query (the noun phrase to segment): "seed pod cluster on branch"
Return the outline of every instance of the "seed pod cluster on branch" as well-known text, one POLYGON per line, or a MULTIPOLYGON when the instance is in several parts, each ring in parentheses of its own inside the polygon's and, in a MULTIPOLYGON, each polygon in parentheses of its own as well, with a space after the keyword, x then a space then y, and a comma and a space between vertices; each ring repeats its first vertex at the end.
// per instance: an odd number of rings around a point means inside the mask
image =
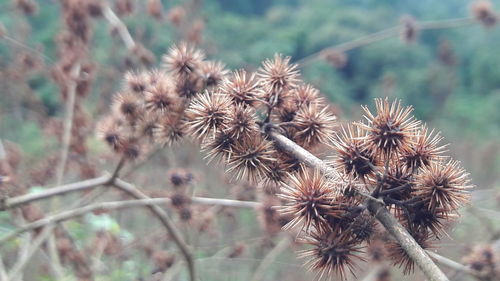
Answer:
MULTIPOLYGON (((364 106, 365 120, 339 126, 332 111, 316 89, 301 80, 297 65, 290 62, 291 58, 278 55, 264 61, 256 73, 240 70, 226 74, 222 64, 205 61, 201 52, 182 44, 173 47, 164 59, 166 69, 137 74, 127 73, 124 89, 113 99, 112 114, 101 123, 100 130, 102 138, 117 152, 131 158, 139 157, 145 140, 156 140, 169 145, 188 135, 199 141, 209 160, 216 160, 227 166, 227 170, 236 180, 244 180, 264 186, 277 186, 282 205, 279 209, 282 214, 291 218, 284 226, 284 230, 293 229, 300 231, 299 241, 311 246, 299 255, 308 259, 307 266, 316 271, 321 278, 334 274, 344 280, 349 272, 354 273, 355 264, 368 258, 364 249, 380 240, 372 237, 384 235, 384 231, 367 212, 364 202, 367 197, 378 198, 393 214, 423 248, 431 247, 431 242, 442 237, 446 223, 457 216, 457 210, 468 202, 470 185, 468 175, 457 162, 445 157, 446 145, 441 144, 442 137, 412 117, 412 107, 402 105, 400 100, 375 99, 375 112, 364 106), (298 159, 284 151, 270 132, 282 134, 305 149, 314 151, 322 145, 328 145, 335 154, 332 158, 325 162, 334 172, 324 176, 319 170, 303 167, 298 159)), ((397 242, 387 242, 384 253, 407 273, 412 273, 414 266, 413 261, 397 242)))

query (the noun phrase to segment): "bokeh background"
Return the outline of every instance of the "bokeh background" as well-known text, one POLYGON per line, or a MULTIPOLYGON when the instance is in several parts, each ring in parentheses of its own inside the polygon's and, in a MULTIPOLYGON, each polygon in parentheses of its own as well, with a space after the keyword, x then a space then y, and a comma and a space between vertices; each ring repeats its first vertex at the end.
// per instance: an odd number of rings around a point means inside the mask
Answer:
MULTIPOLYGON (((440 131, 450 145, 450 154, 470 172, 475 187, 471 207, 465 208, 456 223, 450 226, 449 237, 437 243, 440 253, 459 261, 473 245, 488 242, 500 231, 500 54, 500 29, 496 26, 486 27, 478 22, 450 28, 418 31, 414 40, 409 42, 400 34, 377 42, 362 45, 330 58, 311 56, 326 48, 369 36, 373 33, 395 27, 411 17, 415 23, 470 18, 472 2, 463 0, 448 1, 342 0, 233 0, 163 1, 160 15, 153 14, 146 0, 107 1, 129 30, 134 40, 145 48, 145 59, 129 51, 107 20, 102 15, 91 19, 91 43, 87 51, 92 70, 89 95, 80 101, 90 120, 82 140, 88 149, 86 156, 95 173, 113 168, 117 160, 95 136, 95 122, 107 112, 111 97, 121 86, 124 72, 160 66, 161 57, 173 43, 186 40, 204 50, 209 58, 221 60, 230 69, 245 68, 255 71, 264 59, 279 53, 292 57, 292 61, 302 63, 300 67, 304 80, 319 88, 332 104, 341 120, 357 120, 362 118, 360 105, 372 105, 374 97, 399 97, 405 104, 415 106, 415 116, 440 131), (133 10, 122 9, 124 2, 130 3, 133 10)), ((36 172, 50 173, 50 160, 60 149, 60 129, 64 114, 64 103, 53 74, 53 67, 58 59, 57 39, 64 23, 61 16, 61 6, 58 1, 40 0, 30 11, 16 1, 0 0, 0 22, 4 28, 0 37, 0 137, 6 146, 15 147, 23 157, 16 174, 24 179, 30 192, 55 184, 52 178, 37 183, 36 172)), ((249 280, 266 255, 282 240, 280 234, 269 234, 262 226, 262 215, 250 210, 212 209, 208 218, 198 217, 189 223, 175 217, 187 239, 195 248, 200 280, 249 280), (196 227, 202 228, 204 222, 210 223, 208 230, 190 231, 196 227), (239 248, 242 252, 230 258, 231 253, 239 248)), ((97 233, 109 233, 119 246, 103 256, 97 280, 150 280, 156 262, 141 248, 166 249, 175 256, 175 246, 162 236, 164 231, 147 211, 127 210, 119 213, 91 215, 65 224, 83 250, 91 245, 97 233)), ((207 165, 195 143, 162 149, 127 177, 150 192, 168 192, 167 174, 170 169, 183 168, 194 173, 197 193, 212 197, 254 199, 260 194, 244 183, 233 183, 217 165, 207 165)), ((305 272, 295 254, 296 247, 291 245, 276 254, 262 280, 309 280, 312 275, 305 272)), ((44 256, 37 256, 23 280, 53 280, 42 271, 44 256)), ((0 232, 6 233, 15 227, 7 212, 0 214, 0 232)), ((178 256, 172 268, 172 280, 187 280, 178 256)), ((81 175, 70 166, 65 182, 81 179, 81 175)), ((71 195, 63 198, 63 202, 73 202, 78 196, 71 195)), ((393 279, 400 280, 400 271, 393 269, 393 279)), ((365 268, 356 273, 361 278, 370 271, 365 268)), ((418 272, 410 279, 423 280, 418 272)), ((500 1, 492 1, 493 7, 500 7, 500 1)), ((70 156, 70 163, 81 161, 70 156)), ((102 198, 112 195, 104 191, 102 198)))

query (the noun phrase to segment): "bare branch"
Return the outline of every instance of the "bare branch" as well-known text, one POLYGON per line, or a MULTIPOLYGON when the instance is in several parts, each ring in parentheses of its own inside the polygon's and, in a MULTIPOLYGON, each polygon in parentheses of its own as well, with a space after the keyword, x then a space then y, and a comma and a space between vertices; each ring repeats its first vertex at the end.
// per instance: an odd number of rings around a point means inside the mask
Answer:
POLYGON ((136 48, 136 44, 129 32, 127 27, 107 4, 103 8, 103 14, 106 19, 118 32, 124 43, 127 49, 132 52, 136 48))
MULTIPOLYGON (((403 25, 401 24, 389 28, 346 42, 325 48, 301 59, 295 62, 302 66, 306 65, 317 59, 321 58, 333 51, 346 52, 366 45, 387 39, 399 36, 403 25)), ((450 19, 438 21, 433 21, 417 23, 415 27, 416 31, 443 29, 449 29, 478 24, 479 22, 472 18, 459 18, 455 19, 450 19)))
POLYGON ((72 129, 74 112, 76 97, 77 80, 80 74, 81 69, 81 65, 77 61, 73 66, 70 71, 70 75, 68 83, 67 99, 66 110, 66 115, 64 123, 61 154, 59 164, 56 170, 56 182, 58 186, 62 183, 67 161, 71 139, 71 135, 72 129))
MULTIPOLYGON (((398 242, 412 260, 417 264, 430 281, 447 281, 448 279, 409 233, 389 212, 382 203, 375 199, 367 197, 367 208, 374 217, 377 218, 386 229, 398 242)), ((276 142, 279 146, 282 149, 310 167, 318 169, 325 175, 331 175, 335 174, 335 170, 327 165, 321 160, 289 139, 278 133, 270 130, 267 135, 276 142)))
POLYGON ((12 269, 9 273, 7 278, 4 280, 8 281, 12 280, 12 281, 16 280, 19 275, 38 249, 52 234, 53 229, 54 231, 55 225, 53 224, 48 224, 43 230, 36 238, 32 243, 27 251, 25 255, 21 256, 17 262, 13 265, 12 269))
POLYGON ((69 184, 56 187, 50 188, 41 192, 28 194, 6 199, 0 207, 0 210, 4 210, 13 208, 36 201, 72 192, 78 191, 82 191, 102 185, 109 183, 112 179, 110 175, 105 175, 99 177, 69 184))
POLYGON ((457 271, 458 271, 473 275, 471 269, 468 267, 464 265, 447 258, 436 253, 432 251, 426 250, 427 254, 433 259, 440 264, 448 267, 457 271))

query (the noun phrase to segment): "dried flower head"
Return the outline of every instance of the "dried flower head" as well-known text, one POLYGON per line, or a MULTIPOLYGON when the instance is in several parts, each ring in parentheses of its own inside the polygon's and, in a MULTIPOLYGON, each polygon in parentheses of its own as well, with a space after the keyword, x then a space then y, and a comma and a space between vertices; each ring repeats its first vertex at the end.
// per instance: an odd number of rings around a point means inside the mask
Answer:
POLYGON ((404 43, 410 44, 415 42, 417 40, 418 32, 416 20, 412 16, 406 15, 401 18, 401 37, 404 43))
POLYGON ((222 83, 225 77, 228 72, 225 68, 224 64, 218 61, 204 61, 201 66, 200 70, 200 74, 203 80, 205 86, 209 88, 215 88, 219 87, 222 83))
POLYGON ((187 133, 187 126, 184 120, 179 120, 176 118, 165 118, 155 125, 157 126, 153 130, 154 137, 157 142, 165 146, 169 146, 179 142, 187 133))
POLYGON ((153 17, 159 20, 162 18, 163 6, 161 0, 148 0, 148 13, 153 17))
POLYGON ((256 182, 264 176, 269 170, 269 163, 275 161, 274 155, 273 144, 268 140, 258 135, 243 141, 239 142, 234 145, 233 152, 229 160, 229 167, 228 172, 234 172, 236 179, 245 179, 256 182))
POLYGON ((500 269, 498 265, 498 255, 494 248, 490 245, 476 245, 471 251, 468 255, 463 258, 463 263, 468 266, 469 266, 472 271, 474 276, 481 280, 496 280, 496 278, 500 272, 500 269))
POLYGON ((330 277, 333 275, 337 275, 342 281, 347 279, 346 272, 347 270, 354 275, 355 260, 364 261, 361 255, 363 253, 362 249, 357 240, 345 235, 339 233, 328 231, 317 231, 319 232, 314 232, 302 239, 302 243, 308 244, 313 246, 313 248, 299 252, 299 257, 309 259, 305 264, 309 269, 318 271, 318 280, 320 280, 324 277, 330 277))
POLYGON ((376 222, 373 216, 365 212, 363 212, 355 218, 350 227, 350 230, 355 238, 359 241, 369 241, 375 232, 376 228, 376 222))
POLYGON ((414 137, 414 140, 407 150, 401 152, 401 159, 409 169, 416 170, 422 166, 428 166, 431 162, 439 160, 443 158, 442 154, 446 151, 447 144, 443 145, 438 144, 444 139, 438 133, 434 134, 434 130, 429 132, 427 127, 423 125, 423 127, 419 129, 414 137))
POLYGON ((308 84, 302 84, 290 92, 290 95, 295 104, 300 108, 300 107, 305 106, 315 105, 324 103, 324 99, 320 97, 320 95, 319 90, 308 84))
POLYGON ((387 158, 393 152, 399 152, 408 150, 413 141, 416 130, 420 124, 411 114, 413 110, 412 106, 402 107, 400 100, 394 100, 391 105, 387 98, 383 99, 375 98, 376 108, 376 115, 372 114, 366 106, 362 106, 366 114, 364 117, 369 124, 359 122, 355 124, 368 132, 366 138, 370 145, 370 150, 382 154, 387 158))
POLYGON ((293 138, 297 143, 307 148, 321 143, 326 143, 329 137, 333 134, 333 130, 336 124, 336 117, 330 113, 328 106, 323 106, 311 104, 310 106, 302 107, 297 113, 294 119, 293 124, 296 131, 293 138))
POLYGON ((348 58, 346 53, 340 50, 336 49, 329 49, 324 55, 325 60, 333 66, 337 68, 342 68, 347 64, 348 58))
POLYGON ((190 105, 186 111, 186 115, 188 119, 187 124, 191 133, 197 138, 202 140, 208 136, 214 137, 217 130, 222 128, 229 112, 231 111, 231 100, 226 94, 214 93, 208 91, 198 96, 193 100, 192 100, 190 105))
POLYGON ((282 192, 278 196, 284 200, 284 205, 281 209, 281 212, 286 215, 290 215, 294 218, 284 227, 285 230, 294 228, 300 226, 308 233, 313 229, 321 229, 329 227, 326 216, 338 216, 343 213, 336 209, 333 204, 337 195, 331 184, 320 174, 319 170, 314 170, 313 174, 308 169, 303 169, 299 174, 290 176, 290 183, 286 184, 282 186, 282 192))
POLYGON ((168 177, 169 181, 175 189, 190 184, 193 180, 194 176, 190 171, 183 169, 174 169, 168 172, 168 177))
POLYGON ((178 96, 190 99, 191 98, 195 97, 203 88, 203 81, 200 77, 196 76, 188 76, 184 77, 181 77, 175 80, 175 92, 176 92, 178 96))
POLYGON ((345 174, 350 176, 354 179, 360 179, 364 181, 375 172, 374 169, 379 163, 373 153, 369 151, 365 140, 366 132, 360 128, 349 125, 347 127, 343 126, 340 131, 336 133, 334 137, 330 138, 331 146, 337 153, 333 161, 333 166, 336 167, 345 174))
POLYGON ((415 181, 416 185, 415 190, 416 190, 415 195, 424 198, 427 202, 427 206, 430 210, 434 210, 441 208, 448 212, 453 211, 460 207, 464 204, 468 202, 470 197, 469 190, 473 186, 469 185, 470 181, 466 172, 459 166, 459 162, 451 160, 447 162, 442 162, 432 163, 428 166, 421 167, 415 181))
POLYGON ((261 80, 264 87, 268 87, 270 91, 274 93, 279 92, 290 89, 295 88, 300 80, 299 81, 299 76, 298 65, 294 64, 290 64, 290 57, 284 57, 279 54, 274 54, 274 60, 266 59, 263 63, 262 67, 259 69, 259 73, 258 75, 261 80))
POLYGON ((434 236, 439 237, 446 234, 444 227, 445 227, 444 223, 455 217, 453 214, 448 214, 444 209, 440 208, 434 210, 430 210, 419 205, 415 207, 409 209, 409 216, 405 216, 404 220, 409 229, 417 231, 430 231, 434 236))
POLYGON ((207 153, 206 158, 208 158, 208 162, 212 162, 215 158, 224 162, 229 160, 233 152, 233 147, 235 146, 236 142, 232 134, 225 131, 217 131, 214 136, 215 137, 209 138, 205 138, 202 142, 201 146, 202 150, 207 153))
POLYGON ((130 122, 134 122, 142 116, 143 116, 143 104, 141 100, 134 94, 125 92, 114 95, 113 102, 112 106, 113 112, 119 116, 124 118, 130 122))
POLYGON ((120 148, 122 143, 127 137, 126 131, 123 126, 123 121, 120 120, 112 116, 108 116, 100 121, 97 126, 97 137, 105 141, 110 147, 116 151, 120 148))
POLYGON ((490 1, 486 0, 475 0, 471 7, 471 11, 473 15, 474 18, 486 27, 491 27, 495 25, 497 21, 497 17, 492 7, 492 5, 490 1))
POLYGON ((160 80, 153 86, 148 88, 145 93, 145 106, 147 110, 161 114, 168 112, 174 112, 180 109, 182 102, 180 98, 176 93, 171 81, 167 80, 160 80))
POLYGON ((132 160, 136 159, 143 154, 144 150, 144 148, 141 144, 139 139, 133 137, 129 137, 121 142, 118 151, 119 152, 127 159, 132 160))
POLYGON ((184 42, 177 45, 175 45, 170 48, 168 53, 163 58, 164 65, 167 70, 176 76, 184 77, 189 76, 199 69, 202 64, 204 57, 204 53, 196 49, 184 42))
POLYGON ((246 107, 240 104, 237 104, 232 111, 227 114, 225 123, 227 126, 226 132, 236 139, 240 140, 244 139, 249 138, 259 133, 259 128, 257 124, 257 119, 255 109, 251 107, 246 107))
POLYGON ((148 138, 150 142, 154 141, 154 134, 155 128, 157 128, 160 121, 160 115, 153 113, 149 113, 140 117, 135 124, 135 130, 136 134, 140 137, 144 137, 148 138))
POLYGON ((174 25, 177 26, 181 26, 179 25, 183 22, 186 13, 184 8, 180 6, 175 6, 170 9, 167 15, 168 20, 174 25))
POLYGON ((255 106, 258 102, 260 97, 259 82, 254 73, 248 74, 245 70, 241 69, 240 70, 234 71, 223 83, 220 88, 221 92, 226 94, 232 99, 234 103, 247 105, 251 106, 255 106))
POLYGON ((141 73, 127 72, 124 77, 125 87, 125 91, 129 91, 138 94, 144 94, 144 92, 149 85, 149 75, 146 73, 141 73))

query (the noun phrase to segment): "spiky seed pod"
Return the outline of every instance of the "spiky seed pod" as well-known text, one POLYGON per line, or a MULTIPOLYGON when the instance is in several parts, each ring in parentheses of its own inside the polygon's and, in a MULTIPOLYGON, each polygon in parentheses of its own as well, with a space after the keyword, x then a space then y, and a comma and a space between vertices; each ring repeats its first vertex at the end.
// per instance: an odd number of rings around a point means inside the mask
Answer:
POLYGON ((290 176, 290 183, 282 185, 282 192, 278 196, 284 200, 284 205, 280 210, 283 214, 292 216, 294 218, 283 228, 286 230, 301 226, 308 234, 314 229, 319 229, 328 228, 327 216, 341 216, 342 212, 333 207, 337 194, 327 180, 316 169, 312 174, 309 170, 303 169, 298 174, 290 176))
POLYGON ((190 99, 197 95, 203 88, 203 82, 201 78, 196 76, 189 76, 185 77, 181 77, 175 80, 175 92, 176 92, 178 96, 190 99))
POLYGON ((416 130, 420 124, 411 114, 413 110, 412 106, 404 107, 401 106, 401 101, 396 99, 390 104, 387 98, 383 99, 375 98, 376 110, 376 115, 372 114, 366 105, 362 107, 366 114, 364 116, 368 123, 367 124, 359 122, 354 124, 367 131, 366 139, 370 146, 370 150, 380 154, 384 155, 387 160, 392 152, 400 152, 408 150, 413 141, 416 130))
POLYGON ((499 276, 500 270, 498 267, 498 255, 494 248, 490 245, 477 245, 472 248, 470 253, 463 258, 463 263, 471 268, 474 276, 481 280, 496 280, 495 278, 499 276))
POLYGON ((486 0, 478 0, 474 1, 471 7, 471 11, 474 18, 478 21, 484 26, 487 27, 491 27, 495 25, 497 21, 497 17, 492 7, 492 5, 490 1, 486 0))
POLYGON ((372 216, 365 212, 363 212, 354 220, 352 224, 350 229, 354 237, 359 241, 366 241, 370 240, 376 229, 376 222, 374 218, 372 216))
POLYGON ((198 50, 184 42, 177 45, 175 45, 170 48, 167 54, 163 56, 164 67, 175 76, 180 77, 184 77, 189 76, 199 69, 205 56, 204 53, 198 50))
POLYGON ((171 205, 175 208, 179 209, 185 208, 186 205, 190 203, 190 198, 185 195, 186 194, 180 193, 175 193, 171 196, 170 197, 171 201, 171 205))
POLYGON ((374 174, 374 167, 379 165, 378 161, 374 154, 370 151, 365 139, 366 132, 358 127, 354 127, 350 125, 342 126, 340 130, 330 139, 330 146, 338 153, 333 160, 333 166, 352 178, 355 179, 361 179, 362 181, 366 181, 368 177, 374 174))
POLYGON ((190 171, 183 169, 174 169, 168 172, 168 177, 169 181, 175 189, 188 185, 193 181, 194 176, 190 171))
POLYGON ((15 0, 15 2, 16 8, 17 8, 25 14, 28 15, 32 15, 38 12, 38 3, 32 0, 15 0))
POLYGON ((296 88, 292 90, 291 89, 290 95, 295 103, 298 107, 306 106, 310 106, 312 104, 323 104, 324 100, 320 96, 319 90, 308 84, 302 84, 296 88))
POLYGON ((206 92, 196 97, 191 103, 186 111, 186 115, 188 120, 187 124, 191 133, 197 138, 201 140, 207 137, 214 137, 217 130, 222 129, 228 113, 232 110, 232 105, 231 100, 227 95, 218 93, 213 93, 206 91, 206 92))
POLYGON ((227 114, 225 123, 227 127, 226 131, 230 135, 235 139, 241 140, 244 139, 249 138, 259 133, 259 128, 257 124, 257 120, 256 113, 254 109, 250 107, 246 107, 240 104, 237 104, 232 111, 227 114))
POLYGON ((143 148, 140 143, 138 139, 130 137, 121 142, 121 146, 120 144, 118 151, 127 159, 130 160, 134 160, 141 156, 143 152, 143 148))
POLYGON ((169 11, 167 15, 168 20, 173 24, 173 25, 178 27, 183 21, 185 17, 186 13, 184 8, 180 6, 173 6, 169 11))
POLYGON ((384 172, 385 176, 382 182, 380 182, 381 191, 387 193, 386 197, 399 201, 409 199, 412 197, 412 192, 414 189, 413 179, 412 175, 412 171, 407 169, 407 168, 396 165, 390 165, 384 172))
POLYGON ((255 107, 258 103, 260 98, 260 94, 259 81, 256 77, 254 73, 250 74, 245 71, 245 70, 241 69, 233 72, 228 78, 224 80, 220 88, 221 92, 227 94, 231 98, 234 103, 246 105, 255 107))
POLYGON ((288 90, 296 87, 300 80, 299 77, 298 65, 294 64, 290 64, 291 57, 284 57, 279 54, 274 54, 274 60, 267 59, 263 62, 262 66, 259 70, 258 75, 262 82, 263 86, 268 87, 271 92, 275 93, 280 92, 284 90, 288 90))
POLYGON ((228 72, 225 68, 224 64, 218 61, 204 61, 201 66, 200 70, 200 74, 204 83, 207 88, 212 89, 219 87, 222 83, 224 79, 228 72))
POLYGON ((141 100, 137 96, 133 94, 128 92, 123 92, 125 93, 120 93, 116 94, 113 98, 112 109, 116 115, 124 118, 130 122, 133 123, 143 116, 143 104, 141 100))
POLYGON ((155 129, 158 125, 160 118, 159 120, 160 115, 153 113, 148 113, 143 116, 136 122, 135 131, 138 135, 140 137, 145 137, 149 139, 150 141, 154 141, 154 133, 155 129))
POLYGON ((415 189, 415 195, 424 198, 429 209, 434 211, 441 207, 447 213, 455 210, 469 201, 470 197, 469 189, 472 188, 468 175, 459 165, 458 161, 451 160, 447 162, 443 162, 431 163, 431 165, 421 167, 418 174, 415 179, 416 186, 415 189))
POLYGON ((124 77, 124 81, 125 91, 129 91, 138 94, 142 95, 148 86, 150 82, 149 79, 149 75, 146 73, 141 73, 127 72, 124 77))
POLYGON ((157 82, 154 86, 148 88, 145 93, 145 108, 151 112, 155 112, 159 114, 163 114, 167 112, 175 112, 179 110, 182 105, 182 101, 176 93, 171 81, 167 80, 162 80, 157 82))
POLYGON ((234 146, 232 154, 228 162, 229 166, 228 172, 234 172, 235 178, 240 180, 242 179, 246 179, 253 182, 258 182, 269 170, 269 163, 277 160, 272 156, 274 155, 273 144, 269 140, 265 139, 259 135, 244 141, 237 142, 234 146))
MULTIPOLYGON (((293 99, 286 99, 285 101, 281 103, 279 107, 275 108, 272 113, 272 117, 275 122, 280 123, 284 122, 282 123, 290 122, 294 121, 296 114, 300 107, 293 99)), ((287 126, 283 128, 290 134, 288 135, 292 135, 296 130, 294 130, 293 126, 287 126)))
POLYGON ((98 122, 97 128, 97 137, 105 141, 113 150, 117 151, 120 149, 122 142, 126 139, 127 135, 126 131, 124 127, 123 121, 116 118, 117 117, 109 116, 98 122))
POLYGON ((266 195, 263 200, 261 207, 258 208, 259 214, 259 221, 266 232, 272 235, 277 235, 275 234, 280 233, 283 226, 288 223, 289 220, 288 217, 280 214, 276 207, 280 205, 280 201, 276 196, 270 195, 266 195))
POLYGON ((321 143, 325 143, 332 134, 336 123, 336 117, 329 112, 328 106, 312 105, 299 109, 294 119, 293 124, 296 131, 293 138, 298 144, 308 148, 321 143))
POLYGON ((269 164, 269 170, 265 172, 265 175, 263 179, 263 186, 267 187, 267 190, 273 191, 276 186, 276 191, 279 191, 281 185, 286 182, 290 175, 289 172, 289 167, 287 163, 282 162, 277 152, 274 156, 277 159, 269 164))
POLYGON ((208 162, 212 162, 215 158, 221 161, 224 162, 228 161, 231 157, 236 141, 232 135, 225 131, 217 131, 213 138, 206 138, 202 141, 201 145, 201 149, 207 153, 206 158, 208 158, 208 162))
POLYGON ((387 243, 381 239, 377 238, 379 239, 374 239, 368 243, 368 246, 367 253, 370 258, 371 261, 376 262, 381 262, 385 260, 388 254, 385 246, 383 246, 387 243))
POLYGON ((161 0, 148 0, 148 13, 155 18, 159 20, 162 18, 163 8, 163 6, 161 0))
POLYGON ((174 255, 162 250, 158 250, 154 252, 153 251, 152 257, 151 257, 155 265, 155 267, 152 273, 153 274, 159 272, 163 272, 170 268, 175 262, 175 255, 174 255))
POLYGON ((427 166, 433 161, 437 161, 443 158, 442 154, 446 151, 447 144, 443 145, 439 144, 443 139, 438 132, 434 134, 434 130, 429 132, 428 128, 424 126, 419 129, 415 135, 413 143, 410 146, 408 150, 401 152, 401 159, 406 166, 412 170, 418 170, 419 167, 423 166, 427 166))
MULTIPOLYGON (((387 247, 388 253, 393 262, 394 265, 400 267, 398 268, 403 268, 403 273, 406 275, 413 273, 415 264, 413 260, 406 252, 397 241, 392 241, 387 243, 387 247)), ((420 246, 424 250, 432 248, 432 237, 429 232, 425 231, 420 231, 416 232, 412 232, 410 233, 416 241, 420 246)))
POLYGON ((347 279, 346 271, 349 271, 354 276, 355 260, 364 261, 364 259, 361 255, 363 252, 359 242, 349 236, 334 232, 328 231, 318 231, 306 236, 301 242, 313 246, 313 248, 299 252, 299 258, 308 258, 305 264, 310 270, 317 271, 318 280, 322 280, 323 276, 327 278, 336 275, 339 279, 343 281, 347 279))
POLYGON ((348 60, 347 54, 343 51, 336 49, 330 49, 324 56, 325 60, 334 67, 337 68, 342 68, 347 64, 348 60))
POLYGON ((150 71, 149 71, 144 74, 146 80, 148 81, 147 84, 148 87, 154 87, 159 83, 163 82, 166 80, 171 80, 167 73, 162 70, 158 69, 154 69, 150 71))
POLYGON ((416 20, 412 16, 406 15, 401 18, 401 38, 404 43, 409 44, 413 43, 417 40, 418 32, 416 20))
POLYGON ((409 229, 412 229, 418 231, 430 231, 434 236, 439 237, 446 234, 444 228, 445 227, 444 222, 452 219, 456 217, 454 214, 450 214, 444 210, 439 208, 435 210, 431 210, 424 208, 420 205, 409 209, 409 217, 404 215, 404 220, 409 229))
POLYGON ((171 119, 167 118, 160 121, 153 130, 154 137, 155 141, 165 146, 170 146, 174 144, 179 142, 187 133, 187 126, 185 121, 174 118, 171 119))

